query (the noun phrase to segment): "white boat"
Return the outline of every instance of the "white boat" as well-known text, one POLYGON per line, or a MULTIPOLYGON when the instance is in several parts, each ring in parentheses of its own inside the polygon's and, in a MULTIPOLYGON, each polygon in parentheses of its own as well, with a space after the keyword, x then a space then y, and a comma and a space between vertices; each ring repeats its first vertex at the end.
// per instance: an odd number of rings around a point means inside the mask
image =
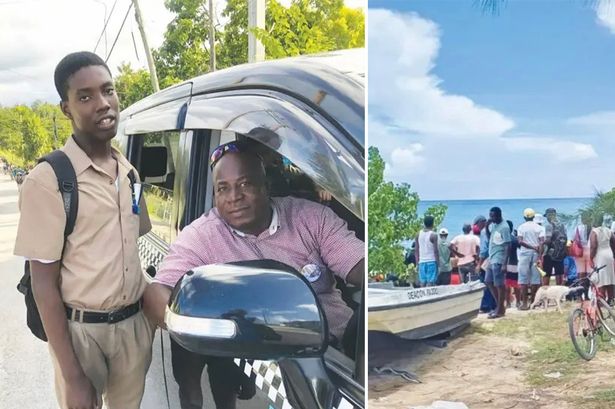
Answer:
POLYGON ((428 338, 451 331, 469 322, 477 316, 485 285, 477 281, 458 285, 449 285, 420 288, 402 288, 384 284, 370 284, 368 290, 368 331, 377 331, 391 333, 403 338, 415 340, 428 338))

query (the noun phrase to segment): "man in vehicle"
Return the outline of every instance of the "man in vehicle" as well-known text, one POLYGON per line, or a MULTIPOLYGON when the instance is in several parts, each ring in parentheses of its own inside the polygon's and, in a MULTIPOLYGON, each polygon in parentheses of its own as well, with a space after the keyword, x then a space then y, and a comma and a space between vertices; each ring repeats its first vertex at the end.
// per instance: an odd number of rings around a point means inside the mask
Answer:
POLYGON ((62 150, 71 162, 77 178, 78 208, 74 229, 64 244, 64 232, 67 217, 54 170, 46 161, 36 166, 25 180, 20 195, 20 219, 14 253, 30 260, 32 289, 48 340, 55 371, 56 394, 60 408, 99 409, 104 402, 107 409, 139 409, 143 393, 146 373, 151 361, 151 351, 154 329, 141 310, 141 298, 146 285, 138 254, 137 238, 152 228, 144 203, 135 196, 130 174, 137 178, 136 171, 122 154, 111 146, 111 140, 116 135, 119 118, 119 102, 109 69, 101 58, 90 52, 78 52, 65 56, 55 68, 55 86, 61 98, 61 109, 72 125, 73 133, 62 150))
POLYGON ((432 286, 435 284, 438 273, 438 264, 437 262, 439 258, 438 247, 438 238, 436 234, 433 230, 434 224, 434 217, 428 215, 424 217, 424 227, 418 234, 415 240, 416 246, 415 250, 418 261, 419 282, 421 287, 432 286))
POLYGON ((540 274, 537 268, 537 264, 541 258, 545 235, 544 229, 540 225, 534 221, 535 217, 535 210, 528 208, 523 211, 525 222, 518 227, 517 236, 520 249, 518 253, 518 282, 520 286, 521 298, 521 303, 520 310, 529 310, 528 295, 528 287, 531 288, 531 302, 533 302, 534 297, 541 283, 540 278, 540 274))
MULTIPOLYGON (((164 313, 172 288, 187 271, 200 265, 259 259, 272 259, 290 265, 306 277, 321 301, 328 321, 332 345, 348 351, 355 340, 350 325, 346 328, 354 312, 344 303, 336 286, 335 275, 354 286, 362 286, 364 274, 364 243, 348 230, 345 222, 327 207, 311 201, 289 197, 270 198, 265 169, 261 158, 250 150, 245 143, 231 142, 217 148, 212 154, 211 165, 214 187, 214 208, 182 230, 162 263, 153 283, 146 290, 144 307, 149 317, 160 326, 164 327, 164 313)), ((178 380, 182 409, 202 407, 200 374, 210 358, 176 348, 172 357, 190 366, 181 370, 182 374, 178 380)), ((232 408, 238 391, 231 380, 211 387, 218 408, 232 408)))

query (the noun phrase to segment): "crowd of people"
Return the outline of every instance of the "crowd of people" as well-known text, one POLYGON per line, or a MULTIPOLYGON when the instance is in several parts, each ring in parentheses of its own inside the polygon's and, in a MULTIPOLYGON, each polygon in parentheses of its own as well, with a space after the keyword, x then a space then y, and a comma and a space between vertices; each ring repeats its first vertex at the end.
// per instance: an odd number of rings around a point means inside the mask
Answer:
POLYGON ((523 211, 524 222, 515 228, 511 220, 504 220, 500 207, 492 207, 488 219, 482 215, 475 218, 473 224, 463 224, 462 233, 449 240, 448 228, 441 227, 436 233, 433 216, 425 216, 423 229, 417 235, 411 251, 406 255, 406 264, 415 264, 418 268, 418 286, 444 285, 479 280, 485 283, 486 287, 480 309, 491 318, 501 318, 514 303, 519 310, 529 310, 539 287, 551 285, 553 276, 556 285, 570 285, 579 278, 585 277, 597 267, 606 266, 597 273, 597 284, 610 304, 614 304, 615 274, 614 260, 615 250, 615 235, 611 228, 611 217, 607 215, 583 215, 570 238, 565 224, 559 220, 556 209, 549 207, 542 216, 529 207, 523 211))
POLYGON ((29 169, 23 169, 19 167, 11 165, 6 159, 0 158, 0 169, 3 175, 9 175, 17 184, 20 189, 23 182, 29 171, 29 169))

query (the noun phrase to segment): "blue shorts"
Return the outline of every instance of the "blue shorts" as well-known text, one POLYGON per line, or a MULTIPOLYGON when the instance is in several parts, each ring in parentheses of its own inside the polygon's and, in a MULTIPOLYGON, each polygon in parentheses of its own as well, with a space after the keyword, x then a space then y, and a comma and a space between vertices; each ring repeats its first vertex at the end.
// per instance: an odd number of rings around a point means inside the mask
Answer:
POLYGON ((497 287, 501 287, 505 286, 505 275, 502 269, 502 264, 495 263, 497 264, 489 264, 486 272, 485 279, 485 283, 491 283, 497 287))
POLYGON ((437 264, 435 261, 419 263, 419 280, 421 285, 424 285, 428 283, 433 284, 435 283, 437 274, 437 264))
POLYGON ((541 285, 541 277, 536 265, 536 263, 538 260, 538 253, 531 253, 529 254, 519 254, 518 259, 518 266, 519 276, 518 283, 521 285, 541 285))

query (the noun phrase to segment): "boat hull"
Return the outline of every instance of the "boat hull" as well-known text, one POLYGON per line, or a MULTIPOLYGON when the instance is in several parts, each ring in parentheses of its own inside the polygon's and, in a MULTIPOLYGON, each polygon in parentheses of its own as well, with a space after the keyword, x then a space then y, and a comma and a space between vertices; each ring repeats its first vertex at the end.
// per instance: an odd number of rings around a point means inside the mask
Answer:
POLYGON ((403 338, 416 340, 428 338, 451 331, 470 322, 478 314, 484 286, 477 283, 475 285, 454 286, 444 286, 405 290, 394 289, 386 290, 370 289, 370 295, 374 290, 374 303, 370 303, 368 317, 368 330, 392 333, 403 338), (453 289, 445 287, 457 287, 453 289))

